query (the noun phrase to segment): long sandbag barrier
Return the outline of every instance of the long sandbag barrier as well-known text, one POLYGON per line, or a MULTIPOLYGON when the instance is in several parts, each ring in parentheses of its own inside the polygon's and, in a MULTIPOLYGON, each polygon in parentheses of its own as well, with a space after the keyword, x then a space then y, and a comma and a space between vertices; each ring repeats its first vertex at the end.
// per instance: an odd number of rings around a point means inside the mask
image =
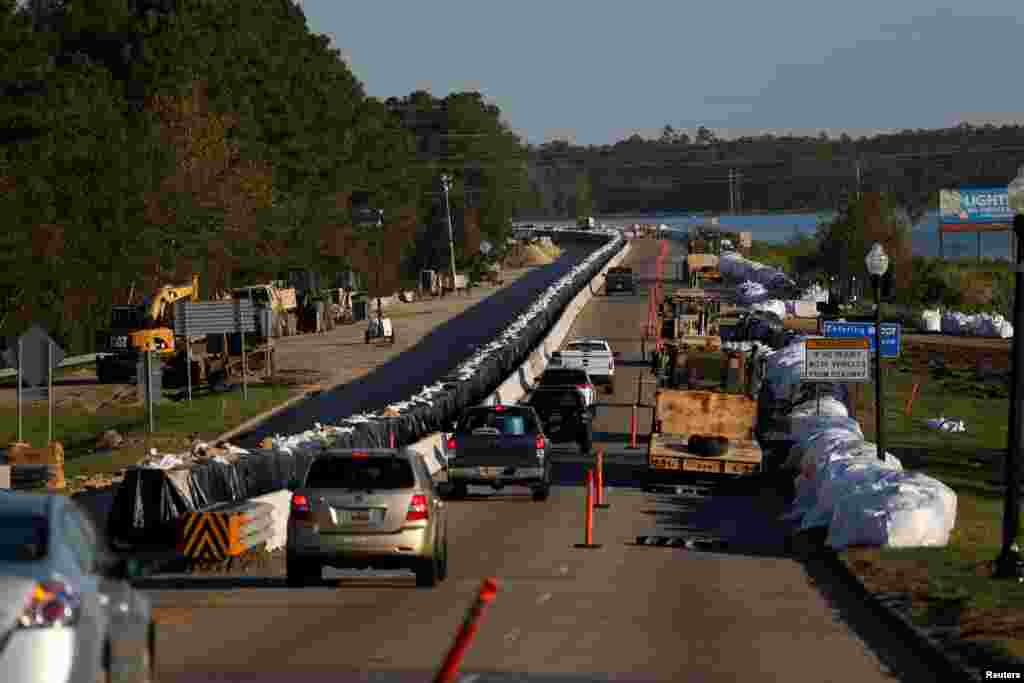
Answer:
POLYGON ((162 469, 151 467, 129 467, 114 500, 106 526, 110 539, 121 547, 143 546, 174 547, 179 539, 177 521, 185 512, 201 512, 219 503, 230 503, 273 494, 286 487, 289 480, 303 476, 313 456, 324 446, 340 448, 377 448, 391 445, 425 447, 418 442, 427 439, 426 449, 440 444, 438 434, 467 407, 483 402, 528 356, 560 318, 563 310, 626 245, 622 235, 612 230, 581 231, 544 228, 546 232, 557 233, 575 241, 593 241, 601 246, 552 286, 495 341, 481 349, 452 372, 407 401, 387 407, 388 411, 349 417, 332 426, 316 425, 314 429, 299 435, 274 438, 270 447, 249 452, 241 449, 194 464, 162 469))
POLYGON ((850 415, 849 398, 843 385, 827 385, 817 388, 801 382, 805 340, 813 337, 801 337, 793 343, 765 356, 764 389, 759 395, 759 409, 759 415, 783 415, 775 424, 784 424, 785 437, 776 441, 789 446, 785 469, 796 470, 795 480, 796 496, 784 519, 799 524, 800 531, 827 528, 827 545, 836 550, 854 546, 901 547, 943 546, 947 544, 956 519, 957 498, 955 492, 942 482, 921 473, 904 471, 900 460, 886 451, 880 459, 876 444, 866 441, 859 422, 850 415))

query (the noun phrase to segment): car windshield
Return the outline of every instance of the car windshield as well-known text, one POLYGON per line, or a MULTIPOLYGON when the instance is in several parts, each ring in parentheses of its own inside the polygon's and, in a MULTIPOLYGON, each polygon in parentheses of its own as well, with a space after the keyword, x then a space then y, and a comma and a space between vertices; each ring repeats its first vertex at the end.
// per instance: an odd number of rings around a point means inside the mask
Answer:
POLYGON ((46 517, 39 515, 0 516, 0 562, 28 562, 40 560, 46 558, 49 538, 49 527, 46 517))
POLYGON ((415 479, 410 463, 406 460, 399 458, 375 457, 361 458, 327 457, 314 460, 306 477, 306 487, 318 488, 373 489, 405 489, 414 487, 415 479))
POLYGON ((533 416, 523 410, 515 411, 471 411, 463 419, 457 431, 461 433, 469 433, 482 428, 492 428, 505 435, 521 435, 536 432, 533 416))

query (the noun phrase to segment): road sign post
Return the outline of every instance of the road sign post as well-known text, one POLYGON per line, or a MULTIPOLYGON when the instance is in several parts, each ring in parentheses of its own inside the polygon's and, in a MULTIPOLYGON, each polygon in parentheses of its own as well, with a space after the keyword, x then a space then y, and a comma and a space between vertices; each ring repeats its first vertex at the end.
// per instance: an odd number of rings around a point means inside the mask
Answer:
POLYGON ((48 434, 52 441, 53 421, 52 378, 53 370, 65 359, 65 353, 39 324, 35 324, 18 338, 15 347, 3 354, 8 363, 16 367, 17 437, 20 443, 23 437, 23 401, 27 397, 23 385, 28 384, 30 388, 27 393, 29 400, 47 398, 49 402, 48 409, 48 434))

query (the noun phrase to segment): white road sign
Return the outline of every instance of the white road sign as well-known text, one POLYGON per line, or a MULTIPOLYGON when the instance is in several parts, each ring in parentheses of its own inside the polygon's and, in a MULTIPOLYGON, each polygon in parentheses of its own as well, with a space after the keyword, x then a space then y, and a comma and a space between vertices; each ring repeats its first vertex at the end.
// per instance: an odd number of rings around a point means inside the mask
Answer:
POLYGON ((805 354, 802 381, 811 382, 870 383, 871 362, 868 338, 830 338, 828 339, 808 339, 805 343, 805 354))

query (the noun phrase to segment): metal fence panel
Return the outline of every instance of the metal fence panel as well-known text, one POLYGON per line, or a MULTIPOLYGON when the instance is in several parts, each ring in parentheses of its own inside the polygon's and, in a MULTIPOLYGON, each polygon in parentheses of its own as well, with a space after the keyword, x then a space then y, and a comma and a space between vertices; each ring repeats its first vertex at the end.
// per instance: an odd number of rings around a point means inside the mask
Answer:
POLYGON ((182 336, 204 335, 208 334, 253 333, 257 330, 256 309, 252 302, 245 300, 233 300, 229 301, 203 302, 186 302, 180 301, 175 304, 175 333, 182 336))

